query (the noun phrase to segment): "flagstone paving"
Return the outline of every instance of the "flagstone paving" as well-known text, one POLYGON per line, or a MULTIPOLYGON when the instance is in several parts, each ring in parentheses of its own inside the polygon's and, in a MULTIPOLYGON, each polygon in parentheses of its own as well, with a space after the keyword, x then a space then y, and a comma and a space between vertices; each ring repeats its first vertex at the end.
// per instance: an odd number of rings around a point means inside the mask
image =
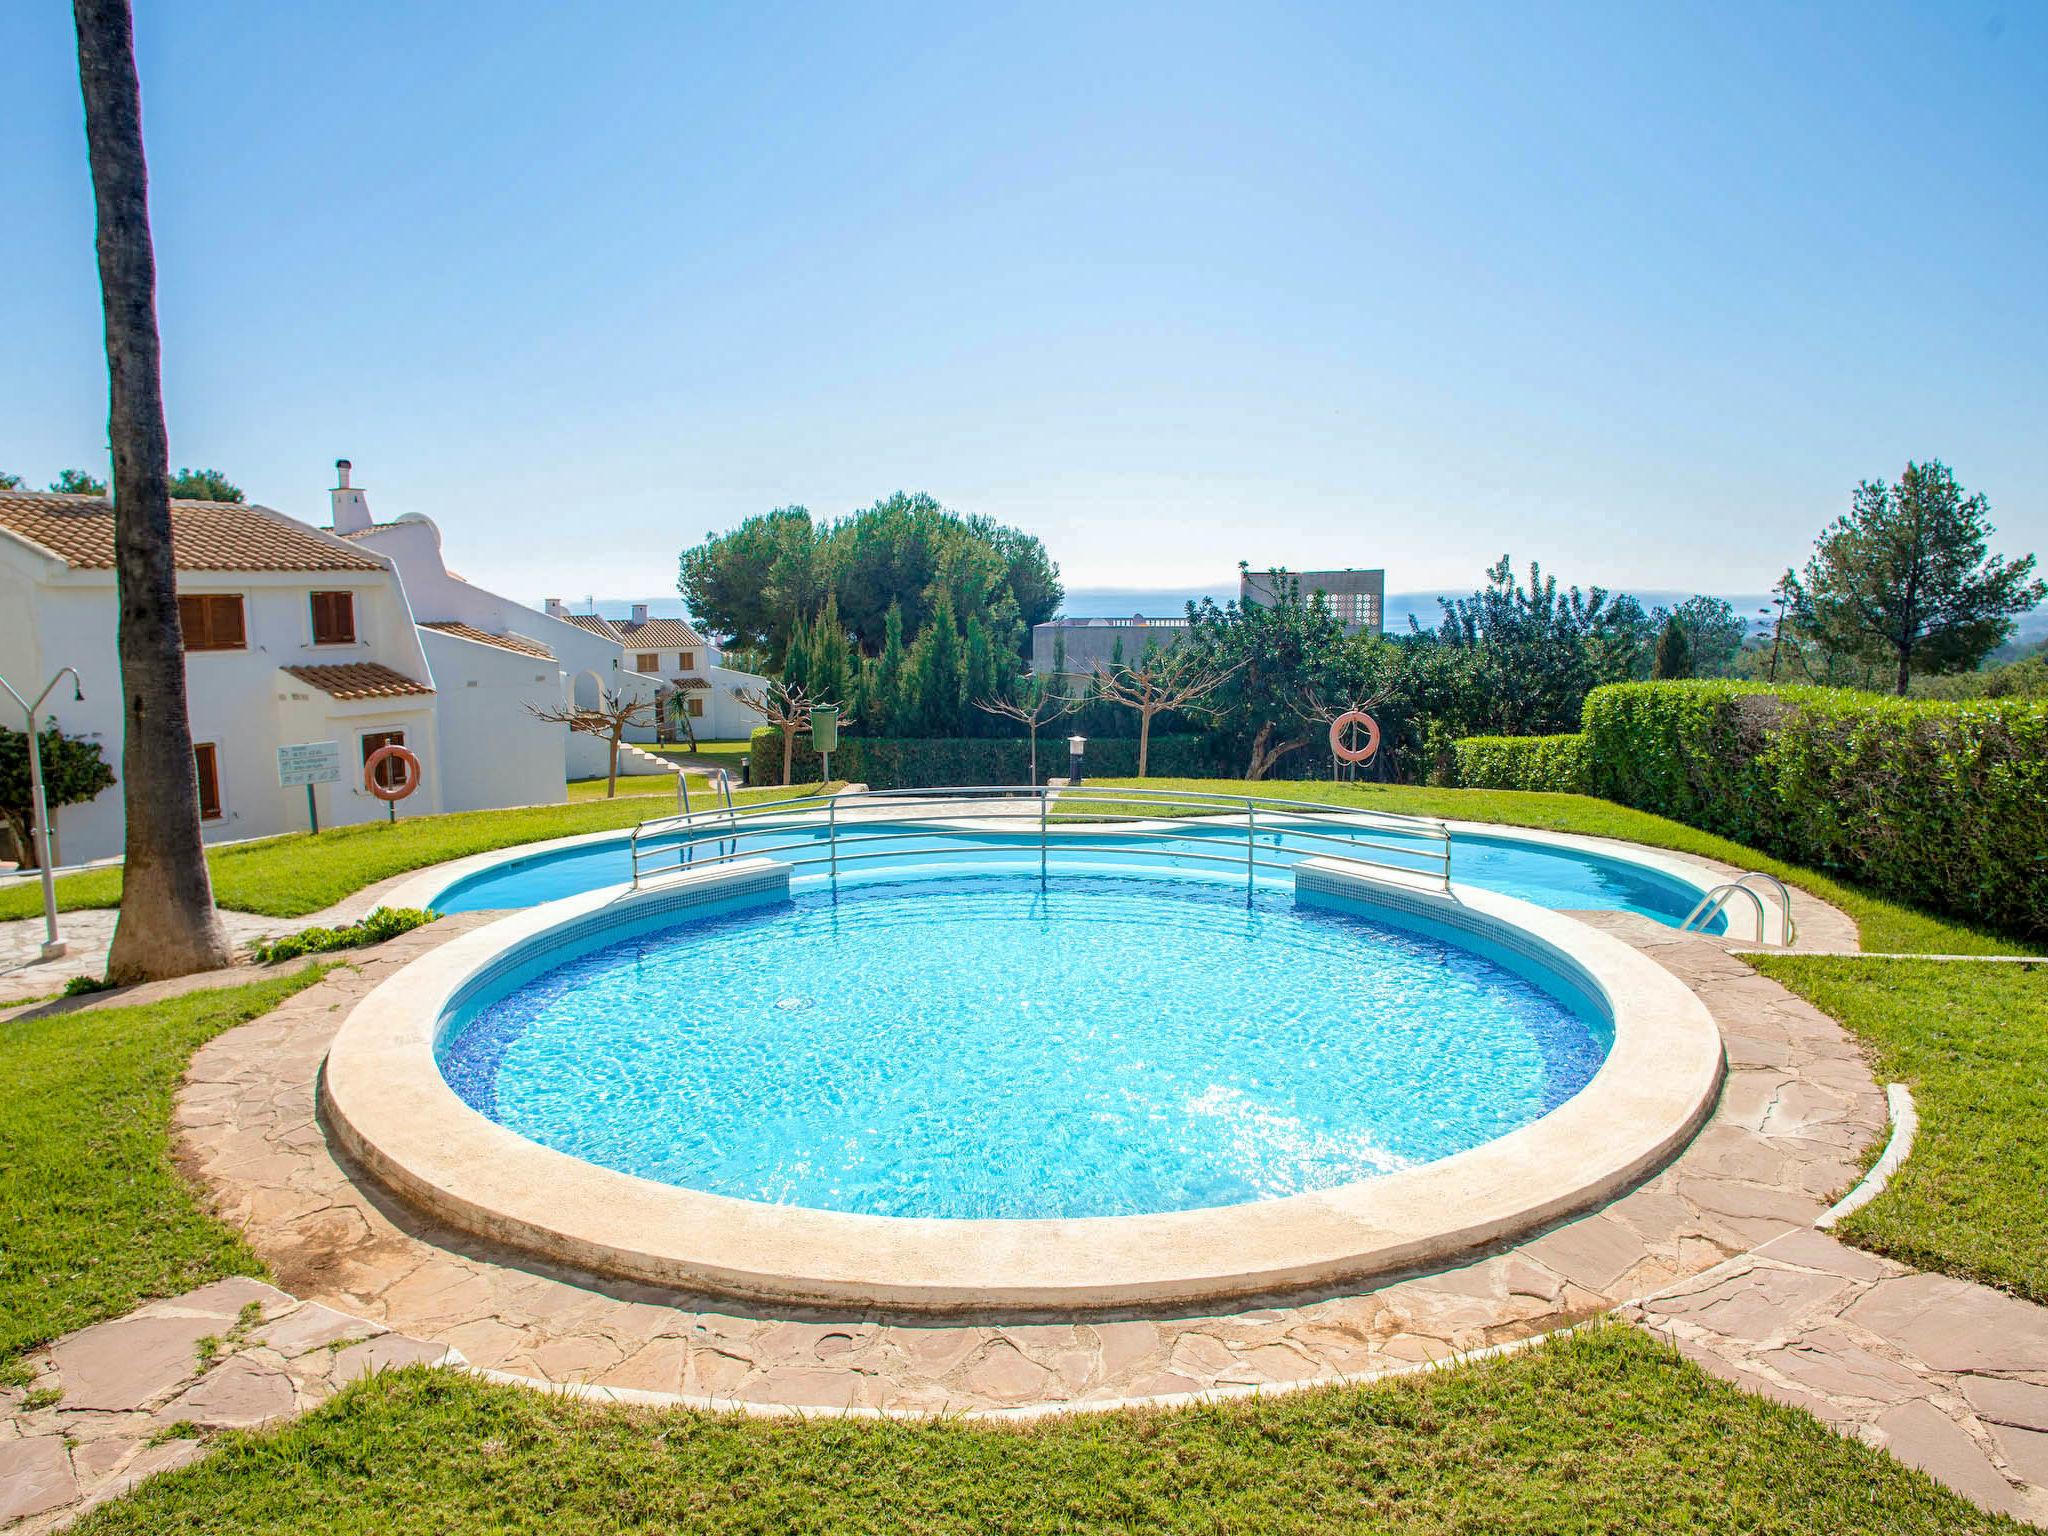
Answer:
POLYGON ((29 1389, 0 1389, 0 1524, 23 1536, 59 1528, 152 1475, 198 1458, 207 1432, 259 1426, 307 1411, 367 1371, 405 1363, 445 1363, 455 1359, 445 1344, 396 1335, 368 1319, 346 1318, 254 1279, 230 1278, 80 1331, 28 1357, 35 1377, 29 1389))
POLYGON ((316 1113, 316 1075, 328 1043, 353 1004, 405 962, 490 916, 452 917, 371 950, 266 1016, 222 1035, 196 1053, 174 1113, 182 1162, 265 1258, 284 1292, 263 1291, 264 1324, 206 1372, 171 1378, 200 1321, 219 1328, 225 1299, 194 1309, 189 1298, 144 1309, 150 1328, 116 1351, 92 1329, 45 1352, 42 1369, 67 1400, 29 1413, 12 1393, 0 1426, 0 1507, 18 1515, 95 1496, 181 1442, 94 1453, 86 1436, 62 1466, 28 1422, 144 1414, 249 1423, 307 1408, 349 1376, 390 1361, 443 1356, 540 1382, 730 1406, 998 1414, 1356 1379, 1527 1339, 1617 1307, 1729 1380, 1800 1405, 1925 1467, 1987 1505, 2048 1521, 2048 1312, 1962 1282, 1911 1272, 1812 1231, 1827 1202, 1855 1180, 1861 1152, 1885 1133, 1885 1102, 1855 1043, 1831 1020, 1709 941, 1618 913, 1579 915, 1637 944, 1696 988, 1723 1030, 1730 1066, 1721 1104, 1694 1142, 1666 1169, 1614 1204, 1455 1269, 1362 1286, 1355 1293, 1280 1297, 1217 1315, 977 1318, 929 1325, 878 1316, 765 1309, 584 1274, 539 1262, 424 1220, 336 1157, 316 1113))

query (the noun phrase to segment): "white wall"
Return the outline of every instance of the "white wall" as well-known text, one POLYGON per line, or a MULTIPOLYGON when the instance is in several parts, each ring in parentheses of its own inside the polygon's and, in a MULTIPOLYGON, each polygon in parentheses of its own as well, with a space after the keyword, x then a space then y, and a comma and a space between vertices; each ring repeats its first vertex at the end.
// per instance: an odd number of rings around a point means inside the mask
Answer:
POLYGON ((558 705, 562 697, 561 673, 556 663, 459 637, 420 630, 435 680, 445 808, 452 811, 563 802, 565 797, 566 726, 537 719, 530 708, 558 705))
MULTIPOLYGON (((592 672, 606 690, 653 699, 656 681, 628 672, 620 644, 467 582, 447 571, 438 527, 424 515, 409 514, 392 523, 378 526, 349 541, 394 561, 416 620, 423 622, 461 622, 498 634, 515 634, 538 642, 554 653, 561 675, 557 697, 566 702, 594 703, 597 685, 586 680, 579 694, 577 679, 592 672)), ((602 743, 594 760, 587 739, 567 732, 562 768, 569 779, 603 772, 602 743)), ((652 742, 657 734, 652 724, 628 729, 627 740, 652 742)))

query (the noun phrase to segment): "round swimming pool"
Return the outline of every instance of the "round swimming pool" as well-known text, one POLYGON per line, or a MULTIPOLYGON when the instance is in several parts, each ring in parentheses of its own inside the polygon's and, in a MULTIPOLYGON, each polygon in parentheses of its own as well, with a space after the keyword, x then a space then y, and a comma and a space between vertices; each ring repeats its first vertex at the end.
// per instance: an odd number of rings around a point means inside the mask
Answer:
POLYGON ((1359 1278, 1446 1259, 1613 1195, 1661 1164, 1697 1127, 1720 1083, 1720 1038, 1702 1003, 1661 966, 1599 929, 1519 900, 1332 858, 1299 860, 1279 883, 1247 869, 1057 870, 1048 878, 933 862, 862 880, 797 879, 794 863, 756 856, 691 868, 640 888, 597 889, 482 923, 421 955, 373 989, 339 1029, 321 1073, 322 1102, 339 1144, 371 1174, 442 1221, 570 1265, 653 1283, 784 1302, 944 1312, 1194 1303, 1359 1278))
POLYGON ((1178 878, 939 876, 910 882, 864 884, 672 924, 610 943, 474 996, 445 1023, 439 1058, 448 1083, 477 1112, 544 1146, 623 1173, 732 1198, 886 1217, 1053 1218, 1177 1211, 1288 1197, 1417 1167, 1496 1139, 1548 1113, 1587 1085, 1613 1040, 1605 1008, 1551 971, 1351 911, 1297 904, 1291 894, 1178 878))

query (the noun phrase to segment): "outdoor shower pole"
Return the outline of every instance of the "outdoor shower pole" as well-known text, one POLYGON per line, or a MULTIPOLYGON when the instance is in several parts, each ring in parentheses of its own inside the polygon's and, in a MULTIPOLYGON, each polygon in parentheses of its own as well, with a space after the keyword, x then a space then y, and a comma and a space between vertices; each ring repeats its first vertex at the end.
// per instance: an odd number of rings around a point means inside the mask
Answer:
POLYGON ((39 863, 46 929, 46 937, 41 949, 41 958, 46 961, 62 958, 68 947, 59 937, 46 798, 42 776, 36 714, 47 697, 67 674, 73 679, 75 700, 82 701, 82 687, 75 668, 65 667, 54 676, 31 704, 4 677, 0 677, 0 685, 24 710, 30 757, 33 820, 32 837, 39 863))

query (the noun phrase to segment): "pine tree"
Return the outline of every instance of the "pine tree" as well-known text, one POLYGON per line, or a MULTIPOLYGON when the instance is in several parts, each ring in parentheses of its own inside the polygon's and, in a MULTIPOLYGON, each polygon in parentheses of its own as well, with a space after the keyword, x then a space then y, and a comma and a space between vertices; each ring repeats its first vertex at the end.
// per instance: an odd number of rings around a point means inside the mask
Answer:
POLYGON ((1657 641, 1652 675, 1655 680, 1674 680, 1691 677, 1693 672, 1692 648, 1684 628, 1675 614, 1667 617, 1665 625, 1657 641))
POLYGON ((781 680, 786 686, 810 691, 811 659, 810 628, 800 615, 793 623, 784 660, 781 680))
POLYGON ((863 717, 873 723, 873 734, 880 736, 901 736, 911 729, 918 713, 914 701, 906 699, 906 691, 911 685, 904 636, 903 616, 900 604, 892 603, 885 614, 883 648, 874 665, 869 690, 868 712, 863 717))
POLYGON ((852 705, 856 683, 856 656, 849 636, 840 619, 836 596, 828 596, 826 604, 808 630, 808 691, 818 702, 848 706, 852 705))
POLYGON ((931 620, 917 638, 911 653, 911 669, 918 695, 917 729, 921 735, 939 737, 957 734, 962 711, 963 659, 962 639, 950 595, 941 593, 934 607, 931 620))
POLYGON ((995 697, 1003 692, 1002 682, 998 675, 995 652, 988 630, 978 615, 971 615, 966 625, 963 656, 962 707, 958 715, 963 733, 974 735, 988 734, 994 720, 972 707, 975 701, 995 697))

